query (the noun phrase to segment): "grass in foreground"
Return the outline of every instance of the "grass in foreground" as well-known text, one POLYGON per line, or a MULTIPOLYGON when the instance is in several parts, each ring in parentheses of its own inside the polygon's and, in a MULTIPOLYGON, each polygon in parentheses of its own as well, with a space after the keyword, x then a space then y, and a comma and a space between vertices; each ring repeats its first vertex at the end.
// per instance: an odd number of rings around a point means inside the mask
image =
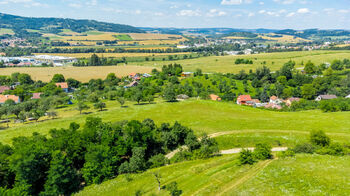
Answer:
MULTIPOLYGON (((181 102, 171 103, 159 101, 157 104, 136 105, 129 103, 127 108, 120 108, 116 101, 107 103, 107 111, 93 113, 86 115, 79 115, 79 112, 70 107, 63 109, 66 111, 59 111, 59 119, 25 125, 3 130, 0 131, 0 142, 9 143, 13 137, 22 136, 28 136, 35 132, 46 134, 53 128, 67 128, 71 122, 76 122, 82 124, 88 116, 101 117, 104 121, 137 120, 142 120, 146 118, 153 119, 157 124, 164 123, 172 123, 178 121, 185 126, 192 128, 196 134, 206 133, 210 134, 220 132, 227 132, 232 135, 239 134, 253 134, 252 137, 258 137, 265 138, 267 134, 277 134, 278 137, 285 137, 289 140, 293 141, 301 134, 306 139, 311 130, 323 130, 333 139, 337 141, 347 141, 350 137, 349 129, 350 125, 350 112, 324 113, 320 111, 286 112, 277 112, 239 106, 228 102, 219 102, 200 100, 190 100, 181 102), (260 136, 255 133, 265 133, 260 136)), ((227 146, 233 143, 223 144, 221 146, 227 146)))

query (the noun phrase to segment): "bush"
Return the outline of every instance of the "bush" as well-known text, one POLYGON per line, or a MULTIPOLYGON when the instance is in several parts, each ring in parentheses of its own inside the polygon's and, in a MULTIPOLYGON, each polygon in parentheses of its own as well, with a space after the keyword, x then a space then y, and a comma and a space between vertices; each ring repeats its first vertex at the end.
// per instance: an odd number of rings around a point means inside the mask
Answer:
POLYGON ((179 190, 177 186, 177 182, 171 182, 170 184, 166 185, 166 190, 167 190, 169 191, 171 196, 180 196, 182 194, 182 190, 179 190))
POLYGON ((291 149, 286 150, 288 151, 283 151, 278 154, 278 156, 282 158, 293 157, 295 156, 295 152, 291 149))
POLYGON ((186 150, 182 150, 178 152, 170 159, 171 164, 172 163, 176 163, 188 160, 191 160, 192 158, 192 153, 186 150))
POLYGON ((169 159, 167 159, 163 154, 160 154, 153 156, 149 159, 148 163, 150 166, 150 168, 155 168, 163 166, 169 163, 169 159))
POLYGON ((240 153, 239 160, 240 165, 250 164, 251 165, 255 163, 256 162, 257 162, 252 151, 251 151, 247 149, 243 149, 240 153))
POLYGON ((261 144, 257 144, 254 152, 254 155, 256 159, 261 160, 271 159, 273 156, 271 151, 272 147, 268 144, 263 144, 259 143, 261 144))
POLYGON ((326 135, 323 131, 312 131, 310 136, 310 140, 311 144, 324 147, 329 145, 330 143, 330 138, 327 136, 326 135))
POLYGON ((344 156, 346 154, 346 150, 341 144, 337 143, 334 143, 332 144, 328 147, 324 147, 318 150, 316 150, 317 155, 318 154, 325 155, 340 156, 344 156))
POLYGON ((297 144, 292 150, 296 153, 307 153, 311 154, 315 151, 315 147, 312 145, 308 143, 303 143, 305 144, 297 144))

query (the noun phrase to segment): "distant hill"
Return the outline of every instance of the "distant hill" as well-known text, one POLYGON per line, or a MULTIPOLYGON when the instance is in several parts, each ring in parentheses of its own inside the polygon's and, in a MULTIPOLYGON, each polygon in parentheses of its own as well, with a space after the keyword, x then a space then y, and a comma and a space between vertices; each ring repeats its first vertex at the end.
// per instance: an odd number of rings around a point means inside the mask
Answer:
POLYGON ((316 37, 328 37, 345 36, 350 36, 350 31, 348 30, 328 30, 312 29, 308 29, 300 31, 298 31, 291 29, 284 29, 286 30, 281 30, 274 33, 278 34, 291 35, 296 36, 307 39, 309 38, 316 37))
POLYGON ((75 32, 80 33, 93 30, 98 31, 110 32, 125 33, 144 33, 144 31, 140 29, 128 25, 116 24, 112 23, 100 22, 93 20, 78 20, 74 19, 54 18, 42 18, 24 17, 6 14, 0 13, 0 28, 6 28, 11 29, 18 35, 25 36, 26 33, 28 37, 29 36, 40 36, 40 33, 52 33, 56 34, 62 32, 63 29, 68 29, 75 32), (38 32, 28 31, 28 29, 40 31, 38 32))

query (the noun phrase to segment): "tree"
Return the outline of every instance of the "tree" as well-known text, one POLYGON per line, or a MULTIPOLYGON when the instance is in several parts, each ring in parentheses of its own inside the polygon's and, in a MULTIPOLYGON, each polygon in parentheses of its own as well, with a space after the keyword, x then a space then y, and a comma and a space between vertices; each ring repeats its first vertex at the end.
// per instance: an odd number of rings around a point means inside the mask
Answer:
POLYGON ((78 190, 80 185, 79 178, 77 171, 71 166, 72 162, 68 159, 66 155, 59 151, 55 151, 52 155, 52 159, 50 163, 50 167, 45 185, 44 184, 45 190, 44 194, 49 195, 69 195, 74 192, 78 190))
POLYGON ((304 71, 308 74, 313 74, 317 71, 317 67, 310 61, 308 61, 305 66, 304 71))
POLYGON ((79 101, 77 104, 77 108, 76 108, 80 113, 81 115, 83 110, 89 110, 87 109, 91 108, 82 101, 79 101))
POLYGON ((254 155, 251 151, 247 149, 243 149, 240 153, 239 158, 239 163, 242 165, 249 164, 251 165, 255 163, 256 161, 254 155))
POLYGON ((330 143, 330 138, 322 131, 312 131, 310 135, 310 140, 311 144, 324 147, 329 145, 330 143))
POLYGON ((266 144, 258 143, 260 144, 256 144, 256 149, 255 147, 254 154, 255 158, 260 159, 258 160, 262 160, 271 159, 273 156, 271 150, 272 149, 270 145, 265 143, 266 144))
POLYGON ((65 77, 61 74, 55 74, 52 79, 51 82, 56 83, 65 82, 65 77))
POLYGON ((104 108, 106 108, 106 104, 104 102, 100 101, 98 101, 98 102, 94 104, 95 109, 100 109, 98 110, 103 111, 104 108))
POLYGON ((124 97, 118 97, 117 101, 120 103, 120 104, 122 108, 125 103, 125 101, 124 97))
POLYGON ((144 99, 143 94, 141 88, 140 90, 136 90, 136 91, 132 97, 133 100, 137 102, 138 106, 143 99, 144 99))
POLYGON ((164 90, 163 95, 164 99, 170 102, 172 102, 176 100, 176 95, 174 87, 172 84, 170 84, 166 86, 164 90))
POLYGON ((148 95, 146 98, 147 101, 151 104, 154 100, 154 99, 153 95, 148 95))
POLYGON ((132 158, 131 156, 129 164, 130 172, 136 173, 135 172, 143 171, 147 168, 146 166, 145 153, 145 149, 141 147, 136 147, 132 149, 132 158))
POLYGON ((303 97, 303 98, 308 99, 313 99, 316 94, 316 90, 313 86, 312 84, 304 84, 301 88, 302 92, 301 93, 303 97))
POLYGON ((28 74, 21 74, 18 76, 18 80, 22 85, 25 84, 32 84, 35 82, 30 78, 32 77, 28 74))
POLYGON ((161 176, 158 171, 157 173, 153 172, 153 174, 157 182, 158 186, 158 191, 162 190, 161 189, 161 181, 160 183, 161 176))
POLYGON ((167 190, 169 191, 171 196, 180 196, 182 194, 182 190, 179 190, 177 186, 177 182, 172 182, 167 185, 166 186, 166 190, 167 190))

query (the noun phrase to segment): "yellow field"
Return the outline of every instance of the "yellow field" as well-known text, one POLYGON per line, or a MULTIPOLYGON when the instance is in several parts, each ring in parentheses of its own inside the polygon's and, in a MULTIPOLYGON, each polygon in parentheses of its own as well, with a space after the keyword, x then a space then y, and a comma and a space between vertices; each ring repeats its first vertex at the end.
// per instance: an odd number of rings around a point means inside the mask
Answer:
POLYGON ((97 67, 49 67, 27 68, 0 68, 0 75, 10 75, 15 72, 26 73, 32 76, 32 79, 37 80, 41 80, 45 82, 49 82, 55 74, 63 74, 67 78, 73 78, 83 82, 87 82, 91 79, 100 79, 98 78, 104 79, 110 73, 115 73, 118 77, 127 76, 130 72, 143 73, 150 73, 154 67, 138 66, 99 66, 97 67))
POLYGON ((4 28, 0 28, 0 35, 9 34, 10 35, 14 35, 14 34, 13 30, 4 28))
POLYGON ((62 56, 66 57, 83 58, 89 58, 93 55, 91 54, 95 54, 101 57, 113 57, 117 58, 126 57, 141 57, 160 56, 176 55, 187 54, 191 54, 188 52, 184 52, 182 53, 34 53, 34 55, 47 55, 62 56))
POLYGON ((135 40, 154 40, 167 39, 165 40, 172 39, 184 39, 181 35, 177 35, 163 34, 159 34, 143 33, 129 33, 128 35, 135 40))
POLYGON ((246 37, 245 37, 231 36, 227 37, 224 38, 228 39, 250 39, 246 37))
MULTIPOLYGON (((308 42, 311 40, 307 40, 302 38, 296 37, 289 35, 281 35, 284 37, 272 37, 260 35, 258 37, 268 40, 274 41, 282 43, 293 43, 304 42, 308 42)), ((272 33, 273 34, 268 34, 271 35, 276 35, 272 33)))

